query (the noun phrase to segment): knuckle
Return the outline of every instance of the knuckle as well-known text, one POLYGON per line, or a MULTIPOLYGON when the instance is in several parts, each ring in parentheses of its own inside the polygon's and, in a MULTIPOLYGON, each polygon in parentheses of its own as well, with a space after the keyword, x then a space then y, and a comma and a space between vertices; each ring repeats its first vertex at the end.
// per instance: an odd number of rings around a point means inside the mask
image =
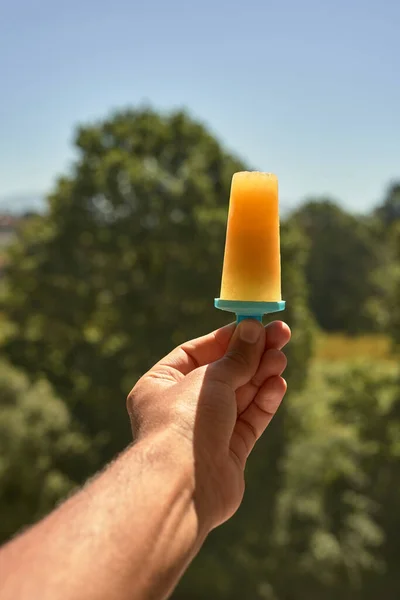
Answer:
POLYGON ((136 412, 137 407, 141 393, 142 379, 140 379, 135 385, 129 393, 126 400, 126 405, 127 411, 130 417, 136 412))
POLYGON ((272 349, 267 352, 267 358, 268 362, 272 364, 275 368, 274 370, 282 372, 286 368, 287 364, 287 359, 285 354, 281 351, 277 349, 272 349))
POLYGON ((143 404, 144 400, 144 395, 143 391, 142 380, 140 379, 137 383, 132 389, 128 395, 126 401, 126 407, 130 422, 132 431, 134 438, 136 437, 143 424, 144 420, 143 404))
POLYGON ((279 351, 279 359, 282 371, 286 368, 287 364, 287 358, 286 356, 283 352, 279 351))
POLYGON ((262 385, 264 381, 264 378, 255 374, 257 375, 253 376, 250 382, 251 384, 257 388, 260 388, 262 385))
POLYGON ((126 398, 126 408, 129 415, 130 416, 132 415, 135 395, 134 387, 126 398))
POLYGON ((251 441, 250 447, 252 447, 257 440, 258 438, 257 430, 256 429, 252 423, 244 419, 243 420, 243 425, 244 427, 247 431, 249 438, 251 441))
POLYGON ((244 367, 246 368, 250 366, 249 360, 245 353, 243 353, 240 349, 236 349, 235 348, 231 349, 227 352, 226 357, 228 360, 233 362, 237 365, 243 368, 244 367))
POLYGON ((240 438, 245 452, 246 457, 248 457, 254 446, 258 438, 257 433, 255 429, 248 421, 242 419, 237 422, 236 431, 240 438))

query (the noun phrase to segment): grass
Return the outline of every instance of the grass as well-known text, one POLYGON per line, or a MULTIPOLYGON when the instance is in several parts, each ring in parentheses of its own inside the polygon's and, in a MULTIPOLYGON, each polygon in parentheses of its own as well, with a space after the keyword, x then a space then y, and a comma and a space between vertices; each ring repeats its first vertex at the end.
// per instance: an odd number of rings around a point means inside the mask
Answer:
POLYGON ((351 336, 340 333, 321 333, 317 336, 316 345, 316 353, 315 357, 317 360, 334 361, 344 361, 364 359, 373 359, 379 361, 392 362, 396 360, 391 345, 390 337, 380 334, 372 334, 356 336, 351 336))

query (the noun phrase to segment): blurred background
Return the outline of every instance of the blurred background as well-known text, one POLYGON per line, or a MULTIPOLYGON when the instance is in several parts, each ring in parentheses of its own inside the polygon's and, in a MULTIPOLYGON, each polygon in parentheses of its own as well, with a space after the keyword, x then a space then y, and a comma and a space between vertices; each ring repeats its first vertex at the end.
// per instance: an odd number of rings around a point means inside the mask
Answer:
POLYGON ((122 449, 131 440, 124 399, 138 377, 172 346, 224 324, 227 317, 212 307, 219 290, 230 180, 234 171, 251 168, 277 173, 281 188, 283 291, 293 338, 288 350, 288 395, 282 408, 257 447, 247 470, 247 496, 234 520, 213 533, 174 594, 174 599, 259 600, 399 599, 400 593, 400 394, 399 365, 400 327, 400 156, 399 3, 394 0, 321 3, 316 0, 256 1, 103 1, 3 0, 0 5, 0 351, 0 541, 4 540, 45 513, 122 449))

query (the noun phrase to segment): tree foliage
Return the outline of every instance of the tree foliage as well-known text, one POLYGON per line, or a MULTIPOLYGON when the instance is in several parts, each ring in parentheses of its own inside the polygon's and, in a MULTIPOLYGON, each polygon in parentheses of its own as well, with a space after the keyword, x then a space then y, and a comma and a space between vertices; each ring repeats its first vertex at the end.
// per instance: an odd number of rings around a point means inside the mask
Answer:
POLYGON ((3 309, 14 328, 3 347, 10 359, 33 377, 44 376, 49 380, 89 436, 104 432, 104 452, 100 458, 101 462, 123 447, 130 438, 123 401, 132 384, 157 359, 180 341, 204 333, 204 322, 210 328, 219 325, 224 317, 213 309, 213 298, 218 292, 227 201, 232 172, 244 167, 238 160, 226 153, 205 128, 181 112, 163 117, 149 110, 121 112, 107 121, 78 129, 76 143, 79 156, 71 176, 60 179, 49 201, 49 213, 32 221, 17 246, 12 249, 3 309))
MULTIPOLYGON (((375 523, 382 533, 382 546, 374 553, 378 561, 374 568, 368 569, 358 584, 358 594, 349 597, 369 600, 378 597, 394 600, 400 596, 400 579, 398 573, 398 559, 400 552, 400 546, 397 533, 400 523, 398 508, 400 497, 399 488, 396 484, 400 466, 400 393, 400 373, 397 364, 384 365, 371 362, 350 367, 344 367, 331 371, 327 379, 328 386, 336 395, 334 409, 338 419, 348 427, 356 429, 359 442, 364 449, 360 463, 360 483, 373 511, 372 515, 375 523)), ((363 529, 358 526, 355 536, 362 534, 363 529)))
POLYGON ((92 450, 86 439, 73 428, 72 420, 65 403, 55 396, 47 382, 39 381, 32 386, 27 378, 5 363, 0 363, 0 512, 1 516, 0 541, 5 540, 22 526, 32 522, 49 511, 57 501, 72 489, 75 483, 71 475, 74 471, 76 480, 83 468, 87 472, 90 467, 92 450))
POLYGON ((395 182, 388 188, 384 199, 381 205, 377 207, 375 212, 379 219, 383 223, 385 227, 389 228, 396 222, 400 221, 400 182, 395 182))
POLYGON ((302 227, 309 242, 310 249, 306 266, 306 278, 309 289, 309 297, 310 307, 320 327, 328 331, 347 331, 351 333, 375 329, 375 324, 368 311, 368 301, 375 293, 376 284, 372 276, 375 270, 381 266, 381 258, 376 241, 377 236, 375 226, 371 220, 347 213, 330 200, 321 199, 308 202, 295 212, 292 218, 302 227))
MULTIPOLYGON (((136 379, 175 344, 224 324, 228 316, 213 309, 213 297, 218 296, 231 174, 247 166, 223 147, 206 128, 182 111, 163 115, 146 108, 117 113, 104 121, 78 128, 75 141, 77 159, 69 175, 60 178, 48 200, 47 214, 30 216, 9 253, 1 303, 4 324, 0 348, 12 364, 0 365, 0 511, 4 517, 3 539, 51 508, 56 501, 112 458, 130 439, 124 398, 136 379)), ((309 302, 319 325, 329 330, 363 331, 389 324, 394 340, 400 343, 400 241, 396 220, 397 195, 393 191, 373 218, 363 219, 347 214, 330 201, 309 202, 282 225, 283 294, 288 306, 284 315, 294 334, 288 349, 288 397, 253 454, 247 470, 247 494, 237 516, 212 535, 173 596, 177 598, 296 600, 398 598, 400 586, 396 570, 400 550, 397 539, 399 496, 394 482, 398 468, 399 410, 398 375, 375 364, 357 366, 311 363, 314 325, 308 307, 309 302)))
POLYGON ((388 330, 393 340, 397 353, 400 349, 400 218, 393 224, 389 234, 389 241, 390 255, 391 259, 385 272, 387 277, 387 307, 388 317, 387 315, 388 330))
MULTIPOLYGON (((99 468, 127 444, 130 436, 125 410, 125 395, 141 374, 180 341, 197 336, 226 322, 228 315, 214 309, 213 300, 219 290, 230 182, 233 172, 244 168, 243 164, 223 149, 206 128, 183 113, 162 116, 148 109, 118 113, 105 122, 79 128, 76 138, 78 157, 71 176, 60 179, 49 201, 48 214, 31 219, 10 254, 2 308, 9 324, 2 348, 11 361, 26 372, 32 380, 46 378, 63 401, 80 432, 93 442, 99 468)), ((288 302, 287 318, 295 333, 290 352, 289 382, 293 388, 300 387, 304 381, 311 344, 311 328, 302 273, 305 256, 305 241, 293 225, 283 229, 284 294, 288 302)), ((276 455, 282 452, 283 440, 280 422, 276 426, 276 455)), ((90 472, 69 473, 72 480, 81 482, 90 472)))

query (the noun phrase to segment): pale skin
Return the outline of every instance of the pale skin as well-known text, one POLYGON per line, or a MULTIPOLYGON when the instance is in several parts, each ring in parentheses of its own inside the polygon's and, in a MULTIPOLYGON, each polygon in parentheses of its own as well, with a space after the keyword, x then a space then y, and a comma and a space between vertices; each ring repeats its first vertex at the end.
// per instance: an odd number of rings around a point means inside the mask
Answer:
POLYGON ((236 328, 233 324, 178 347, 160 361, 138 381, 129 396, 127 404, 135 442, 100 474, 48 516, 0 549, 0 600, 38 599, 45 600, 161 600, 169 596, 210 531, 231 517, 240 505, 244 491, 244 468, 253 447, 272 419, 286 391, 286 383, 281 376, 287 361, 281 350, 290 338, 290 330, 283 322, 274 322, 265 328, 256 321, 246 320, 236 328))

